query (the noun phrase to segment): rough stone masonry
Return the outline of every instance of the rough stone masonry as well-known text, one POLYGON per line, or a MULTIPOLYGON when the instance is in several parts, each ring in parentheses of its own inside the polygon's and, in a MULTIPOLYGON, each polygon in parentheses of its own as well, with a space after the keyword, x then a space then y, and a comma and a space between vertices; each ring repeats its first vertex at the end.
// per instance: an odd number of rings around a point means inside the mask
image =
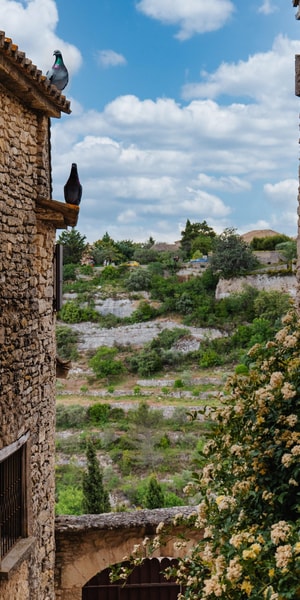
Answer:
POLYGON ((51 199, 50 130, 50 116, 60 116, 61 111, 70 112, 68 103, 14 44, 0 32, 0 275, 0 460, 22 439, 26 439, 26 448, 22 456, 22 535, 0 562, 0 600, 54 600, 54 520, 55 486, 54 477, 55 391, 55 368, 56 364, 54 294, 54 255, 56 227, 75 223, 77 217, 69 218, 68 213, 74 213, 73 209, 51 199))

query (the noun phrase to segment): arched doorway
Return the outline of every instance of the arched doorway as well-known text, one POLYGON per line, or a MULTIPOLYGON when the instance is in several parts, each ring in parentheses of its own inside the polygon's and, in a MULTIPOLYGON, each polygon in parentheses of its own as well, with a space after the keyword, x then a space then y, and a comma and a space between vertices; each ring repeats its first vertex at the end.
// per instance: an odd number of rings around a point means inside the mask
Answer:
POLYGON ((142 565, 135 567, 128 579, 125 586, 123 581, 111 583, 109 577, 110 569, 108 568, 99 573, 90 580, 84 587, 82 591, 82 600, 176 600, 180 590, 180 586, 176 583, 174 579, 165 579, 164 574, 165 569, 170 566, 176 566, 178 563, 177 559, 164 558, 159 558, 145 559, 142 565))

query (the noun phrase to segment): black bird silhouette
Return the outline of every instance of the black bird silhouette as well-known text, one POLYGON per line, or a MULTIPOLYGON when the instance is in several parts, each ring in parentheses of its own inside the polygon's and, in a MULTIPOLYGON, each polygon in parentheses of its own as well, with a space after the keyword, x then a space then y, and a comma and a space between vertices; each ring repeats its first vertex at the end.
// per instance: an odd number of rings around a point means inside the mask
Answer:
POLYGON ((75 205, 79 205, 81 200, 82 194, 82 186, 79 180, 77 168, 77 163, 72 163, 70 175, 64 187, 64 198, 67 203, 75 205))
POLYGON ((56 86, 58 90, 62 91, 66 86, 68 82, 69 77, 68 76, 68 71, 63 61, 62 54, 60 50, 55 50, 53 53, 55 57, 55 61, 51 69, 47 71, 46 76, 50 81, 50 82, 56 86))

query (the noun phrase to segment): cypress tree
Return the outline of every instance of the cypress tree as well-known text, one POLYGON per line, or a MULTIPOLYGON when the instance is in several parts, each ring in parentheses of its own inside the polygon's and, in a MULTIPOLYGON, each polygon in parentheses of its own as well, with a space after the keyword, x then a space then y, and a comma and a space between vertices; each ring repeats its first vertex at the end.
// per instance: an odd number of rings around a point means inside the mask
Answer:
POLYGON ((147 487, 146 496, 145 501, 146 499, 146 507, 150 509, 160 508, 164 508, 164 494, 161 486, 154 474, 150 479, 147 487))
POLYGON ((86 453, 87 459, 87 472, 84 473, 83 478, 83 508, 85 513, 90 514, 99 514, 107 512, 110 512, 111 508, 109 500, 109 496, 103 485, 103 475, 101 471, 99 463, 97 459, 96 452, 92 441, 88 441, 86 453))

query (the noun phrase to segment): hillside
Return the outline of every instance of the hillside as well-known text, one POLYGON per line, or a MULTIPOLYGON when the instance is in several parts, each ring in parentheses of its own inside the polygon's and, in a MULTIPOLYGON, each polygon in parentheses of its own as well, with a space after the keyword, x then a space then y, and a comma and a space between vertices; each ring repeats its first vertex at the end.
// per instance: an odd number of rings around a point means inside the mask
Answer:
POLYGON ((59 316, 57 331, 58 350, 64 360, 73 362, 67 378, 57 378, 57 512, 80 512, 82 493, 79 485, 86 462, 85 454, 86 442, 92 436, 104 474, 104 481, 109 492, 112 506, 119 510, 129 506, 145 506, 145 492, 150 475, 154 472, 164 489, 166 506, 187 503, 183 490, 195 465, 198 450, 203 446, 211 408, 219 401, 226 379, 239 363, 242 369, 247 369, 247 349, 255 342, 270 338, 279 327, 280 315, 285 313, 289 304, 289 296, 279 291, 259 291, 250 286, 227 298, 216 300, 216 283, 207 272, 182 279, 172 272, 157 276, 148 267, 121 269, 109 267, 86 274, 78 271, 76 279, 65 284, 64 306, 59 316), (129 284, 139 272, 148 289, 128 290, 129 284), (194 422, 190 417, 195 411, 199 414, 194 422))

